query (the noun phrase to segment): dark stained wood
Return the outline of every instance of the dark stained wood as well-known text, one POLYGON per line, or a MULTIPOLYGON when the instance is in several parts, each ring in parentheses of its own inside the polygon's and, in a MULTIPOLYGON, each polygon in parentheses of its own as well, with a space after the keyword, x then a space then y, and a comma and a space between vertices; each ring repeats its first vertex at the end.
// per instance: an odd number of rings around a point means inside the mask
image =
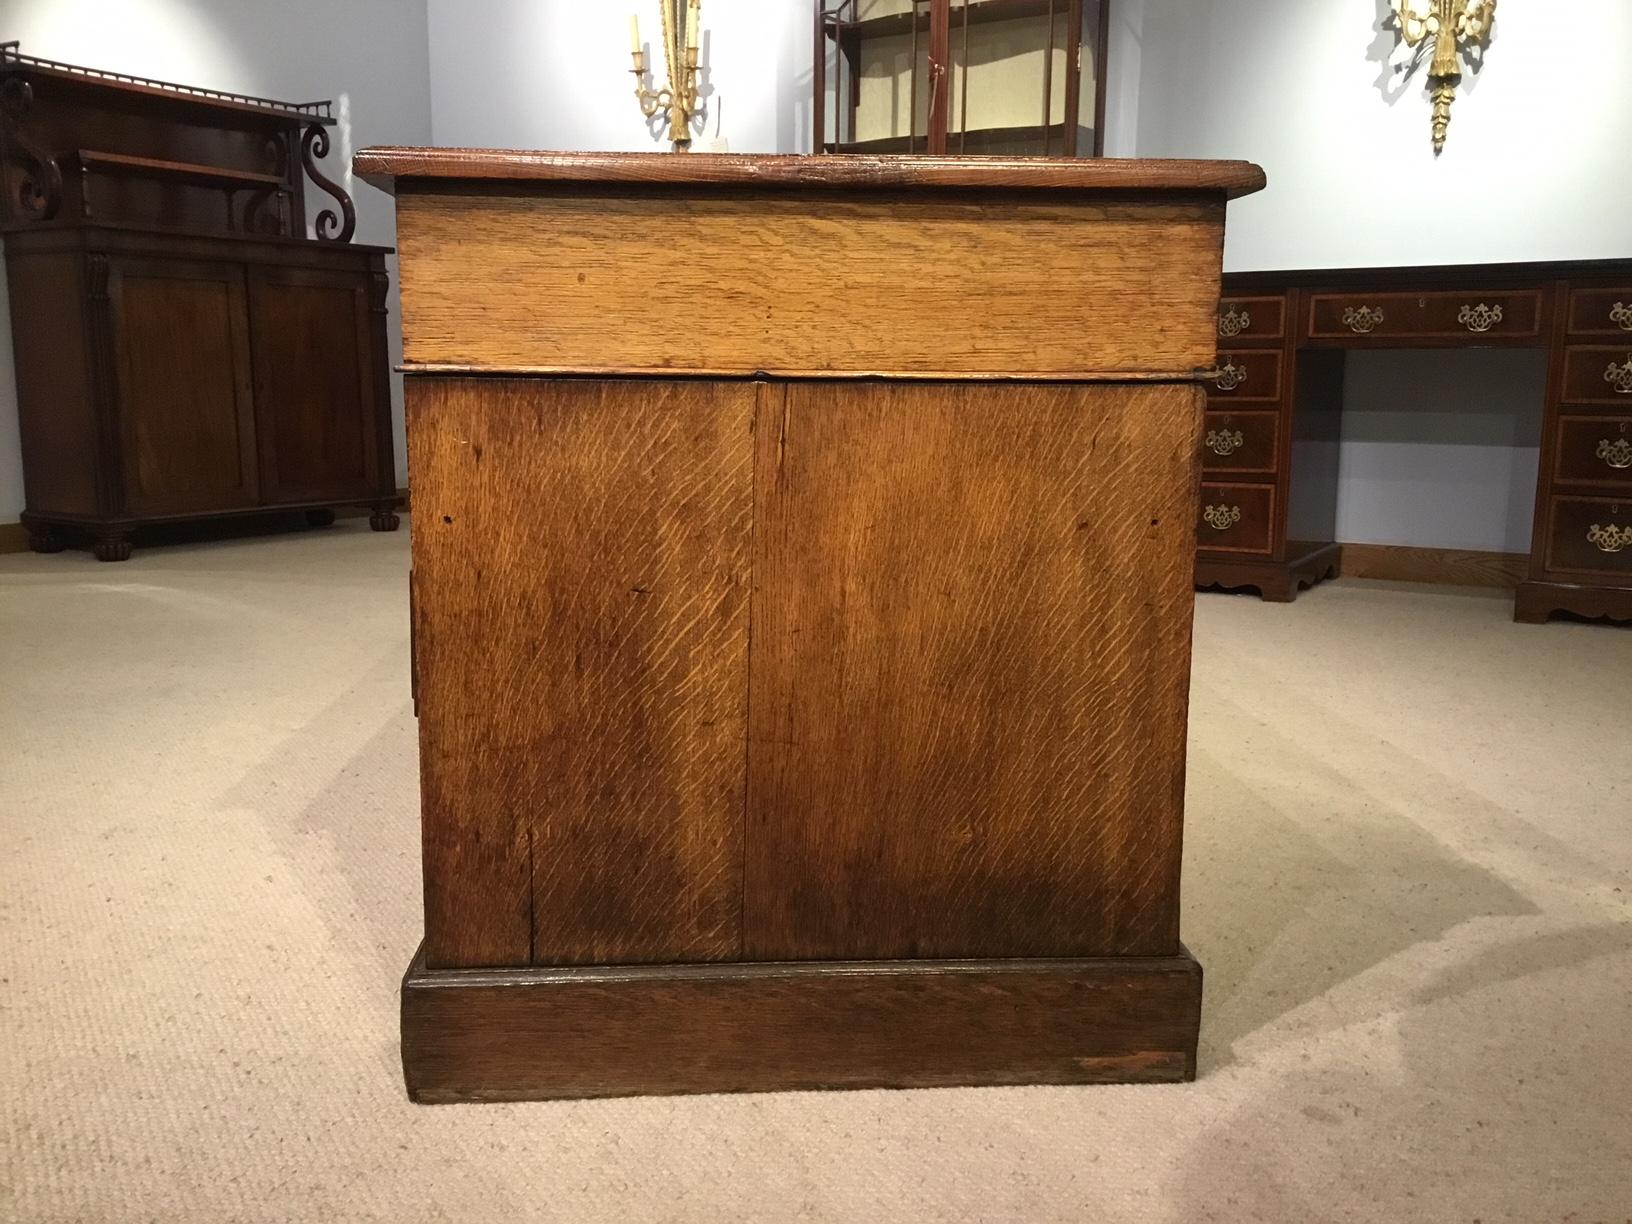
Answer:
POLYGON ((427 1103, 645 1094, 1055 1083, 1168 1082, 1193 1079, 1202 987, 1200 967, 1184 949, 1169 957, 985 961, 852 961, 799 964, 433 971, 417 957, 402 983, 403 1062, 410 1098, 427 1103))
POLYGON ((1622 491, 1632 496, 1632 411, 1620 416, 1597 417, 1561 412, 1557 419, 1553 452, 1552 477, 1555 483, 1622 491))
POLYGON ((1529 554, 1349 543, 1343 546, 1341 576, 1383 580, 1514 590, 1524 578, 1529 564, 1529 554))
POLYGON ((1214 410, 1210 407, 1204 423, 1202 439, 1202 464, 1204 472, 1233 476, 1252 475, 1274 475, 1281 467, 1278 460, 1281 413, 1276 410, 1230 411, 1214 410))
POLYGON ((1622 386, 1632 386, 1632 373, 1620 378, 1618 374, 1632 364, 1632 338, 1623 344, 1612 346, 1571 346, 1564 350, 1561 401, 1569 405, 1606 405, 1623 411, 1632 406, 1632 391, 1621 391, 1622 386))
POLYGON ((1200 396, 1193 388, 798 384, 767 391, 756 430, 758 441, 745 924, 750 960, 1171 953, 1175 950, 1191 608, 1191 531, 1200 396))
POLYGON ((1270 554, 1273 550, 1273 526, 1275 521, 1276 491, 1274 484, 1229 482, 1203 480, 1201 487, 1201 504, 1195 524, 1195 538, 1198 545, 1210 552, 1231 554, 1244 553, 1270 554))
POLYGON ((1283 561, 1244 556, 1232 557, 1209 553, 1198 554, 1195 572, 1195 583, 1198 588, 1229 591, 1256 590, 1265 602, 1292 602, 1299 591, 1338 574, 1343 549, 1337 544, 1326 544, 1306 551, 1289 549, 1289 558, 1283 561))
POLYGON ((165 522, 211 516, 251 519, 274 507, 370 506, 379 515, 378 530, 390 529, 396 502, 385 328, 383 248, 243 237, 186 235, 128 226, 42 225, 6 234, 25 484, 25 520, 59 542, 109 541, 98 555, 127 556, 131 533, 165 522))
POLYGON ((1542 322, 1542 292, 1480 290, 1476 292, 1311 292, 1307 299, 1307 335, 1311 340, 1340 339, 1351 345, 1453 340, 1463 343, 1493 344, 1519 338, 1535 344, 1542 322), (1501 311, 1500 319, 1472 314, 1466 322, 1459 320, 1463 310, 1477 311, 1479 307, 1501 311))
POLYGON ((0 222, 10 226, 120 221, 188 232, 242 230, 305 238, 305 184, 299 148, 302 131, 322 131, 336 122, 329 102, 291 103, 128 76, 27 56, 14 43, 0 47, 0 87, 8 99, 0 114, 0 222))
POLYGON ((1241 402, 1278 405, 1282 397, 1282 353, 1278 347, 1270 349, 1238 348, 1220 352, 1217 371, 1208 381, 1209 407, 1218 408, 1241 402))
POLYGON ((1632 622, 1632 588, 1619 588, 1558 581, 1529 580, 1520 584, 1516 591, 1514 620, 1521 623, 1544 623, 1556 614, 1565 613, 1581 618, 1622 623, 1632 622))
POLYGON ((427 962, 431 967, 732 960, 741 953, 743 777, 754 385, 630 381, 414 380, 409 388, 416 517, 413 553, 426 878, 427 962))
MULTIPOLYGON (((385 249, 307 240, 304 195, 307 180, 331 191, 316 161, 334 121, 327 103, 293 104, 115 74, 24 56, 12 42, 0 48, 0 221, 4 227, 30 542, 42 552, 87 541, 104 561, 129 557, 132 533, 158 524, 216 516, 248 521, 274 507, 309 510, 315 523, 342 505, 368 505, 376 530, 397 526, 385 328, 385 249)), ((351 201, 333 187, 340 213, 351 217, 351 201)))
POLYGON ((1568 296, 1567 331, 1575 336, 1624 338, 1628 344, 1632 344, 1632 275, 1629 275, 1621 287, 1584 287, 1572 289, 1568 296))
POLYGON ((240 509, 258 504, 247 309, 242 267, 227 263, 124 259, 113 263, 108 278, 115 349, 125 509, 134 516, 178 514, 216 507, 240 509))
POLYGON ((1584 574, 1602 574, 1618 580, 1617 585, 1632 586, 1632 498, 1556 496, 1551 499, 1545 522, 1547 539, 1541 567, 1547 574, 1567 577, 1584 574), (1614 539, 1605 538, 1614 532, 1614 539), (1617 545, 1615 539, 1626 541, 1617 545))
POLYGON ((1221 350, 1252 346, 1257 340, 1279 340, 1285 333, 1285 301, 1283 296, 1240 296, 1230 295, 1221 300, 1219 308, 1218 344, 1221 350))
POLYGON ((1155 159, 971 158, 922 156, 812 156, 691 153, 683 157, 652 153, 544 152, 457 148, 374 147, 362 150, 353 159, 356 174, 383 190, 395 191, 394 180, 434 179, 512 183, 542 182, 591 184, 746 185, 769 191, 820 192, 825 190, 895 188, 930 192, 941 189, 1040 192, 1145 193, 1152 192, 1219 193, 1231 199, 1264 188, 1263 170, 1249 162, 1155 159))
POLYGON ((382 483, 381 465, 391 453, 379 445, 374 415, 356 409, 374 400, 376 364, 371 360, 370 282, 353 274, 337 271, 267 267, 253 270, 249 282, 256 403, 276 407, 260 414, 258 444, 263 502, 349 500, 377 495, 382 483))
MULTIPOLYGON (((1233 274, 1226 278, 1220 309, 1220 364, 1250 360, 1258 329, 1279 330, 1283 318, 1290 321, 1281 361, 1288 372, 1279 401, 1283 441, 1275 473, 1252 473, 1276 488, 1269 560, 1253 563, 1211 547, 1204 532, 1197 565, 1198 583, 1236 588, 1261 585, 1267 598, 1291 598, 1307 576, 1326 574, 1335 526, 1342 352, 1349 348, 1513 345, 1548 349, 1549 368, 1529 581, 1520 589, 1519 619, 1544 618, 1549 607, 1584 615, 1632 616, 1632 588, 1617 558, 1583 542, 1588 522, 1577 522, 1584 499, 1611 495, 1632 484, 1616 447, 1624 426, 1632 421, 1632 391, 1624 392, 1618 372, 1632 362, 1632 288, 1632 260, 1377 269, 1298 270, 1233 274), (1366 332, 1343 320, 1346 310, 1380 309, 1384 317, 1366 332), (1231 309, 1251 316, 1247 324, 1222 318, 1231 309)), ((1452 562, 1410 562, 1413 567, 1454 574, 1462 565, 1444 550, 1427 550, 1452 557, 1452 562)), ((1228 394, 1214 389, 1212 403, 1221 405, 1228 394)))
POLYGON ((84 263, 73 252, 16 250, 7 242, 6 261, 17 388, 22 459, 27 505, 42 513, 95 516, 100 498, 96 465, 85 460, 101 450, 91 336, 83 324, 88 294, 84 263))

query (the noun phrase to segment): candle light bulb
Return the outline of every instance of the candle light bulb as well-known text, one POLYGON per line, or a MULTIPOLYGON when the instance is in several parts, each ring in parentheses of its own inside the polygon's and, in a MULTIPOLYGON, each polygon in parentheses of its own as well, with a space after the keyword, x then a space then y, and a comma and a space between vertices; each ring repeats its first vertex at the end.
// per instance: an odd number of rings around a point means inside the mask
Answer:
POLYGON ((632 13, 630 16, 630 27, 632 46, 632 52, 638 55, 642 48, 638 26, 638 16, 632 13))

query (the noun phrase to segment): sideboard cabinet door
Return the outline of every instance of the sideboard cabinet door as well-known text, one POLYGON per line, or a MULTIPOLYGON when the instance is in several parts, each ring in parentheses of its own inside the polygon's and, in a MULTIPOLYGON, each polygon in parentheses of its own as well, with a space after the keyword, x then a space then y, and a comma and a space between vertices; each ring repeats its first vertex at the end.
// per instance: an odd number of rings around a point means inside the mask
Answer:
POLYGON ((125 515, 171 515, 254 506, 258 498, 244 276, 240 265, 223 262, 166 260, 109 256, 108 296, 112 317, 125 515))
POLYGON ((377 422, 375 366, 370 355, 369 274, 306 268, 252 268, 249 278, 249 326, 253 350, 256 415, 263 502, 273 504, 369 497, 378 493, 381 455, 375 436, 377 422))

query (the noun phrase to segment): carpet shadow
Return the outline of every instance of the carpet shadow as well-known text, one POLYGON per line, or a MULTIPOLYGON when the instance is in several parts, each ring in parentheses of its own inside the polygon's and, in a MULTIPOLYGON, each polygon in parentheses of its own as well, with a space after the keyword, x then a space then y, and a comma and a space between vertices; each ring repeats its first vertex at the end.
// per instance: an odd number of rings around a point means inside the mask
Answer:
MULTIPOLYGON (((1457 926, 1480 917, 1534 915, 1535 904, 1492 872, 1455 854, 1411 816, 1357 786, 1354 780, 1264 727, 1257 727, 1249 759, 1259 767, 1241 770, 1209 747, 1192 746, 1185 859, 1183 936, 1206 972, 1200 1059, 1202 1075, 1231 1063, 1235 1044, 1413 945, 1438 939, 1457 926)), ((1508 815, 1465 792, 1383 743, 1367 743, 1366 752, 1423 775, 1419 793, 1425 805, 1454 802, 1466 813, 1484 806, 1493 822, 1508 815)), ((1227 722, 1251 716, 1238 708, 1227 722)))

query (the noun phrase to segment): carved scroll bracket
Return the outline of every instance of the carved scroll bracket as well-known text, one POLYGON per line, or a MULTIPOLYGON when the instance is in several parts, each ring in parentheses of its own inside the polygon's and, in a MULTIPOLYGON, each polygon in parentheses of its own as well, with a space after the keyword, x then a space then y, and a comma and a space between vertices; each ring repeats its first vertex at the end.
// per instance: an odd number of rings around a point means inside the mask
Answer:
POLYGON ((327 130, 320 124, 313 123, 306 128, 301 145, 302 166, 308 176, 337 202, 341 210, 341 217, 329 209, 323 209, 316 215, 314 226, 316 237, 323 241, 341 243, 350 242, 355 230, 355 210, 349 195, 337 184, 322 173, 315 162, 328 154, 330 145, 327 130))
POLYGON ((63 178, 57 159, 35 145, 23 135, 22 124, 33 104, 33 91, 29 82, 9 76, 0 85, 0 146, 15 148, 33 169, 26 172, 18 186, 17 202, 25 216, 38 220, 51 220, 60 210, 63 194, 63 178))

